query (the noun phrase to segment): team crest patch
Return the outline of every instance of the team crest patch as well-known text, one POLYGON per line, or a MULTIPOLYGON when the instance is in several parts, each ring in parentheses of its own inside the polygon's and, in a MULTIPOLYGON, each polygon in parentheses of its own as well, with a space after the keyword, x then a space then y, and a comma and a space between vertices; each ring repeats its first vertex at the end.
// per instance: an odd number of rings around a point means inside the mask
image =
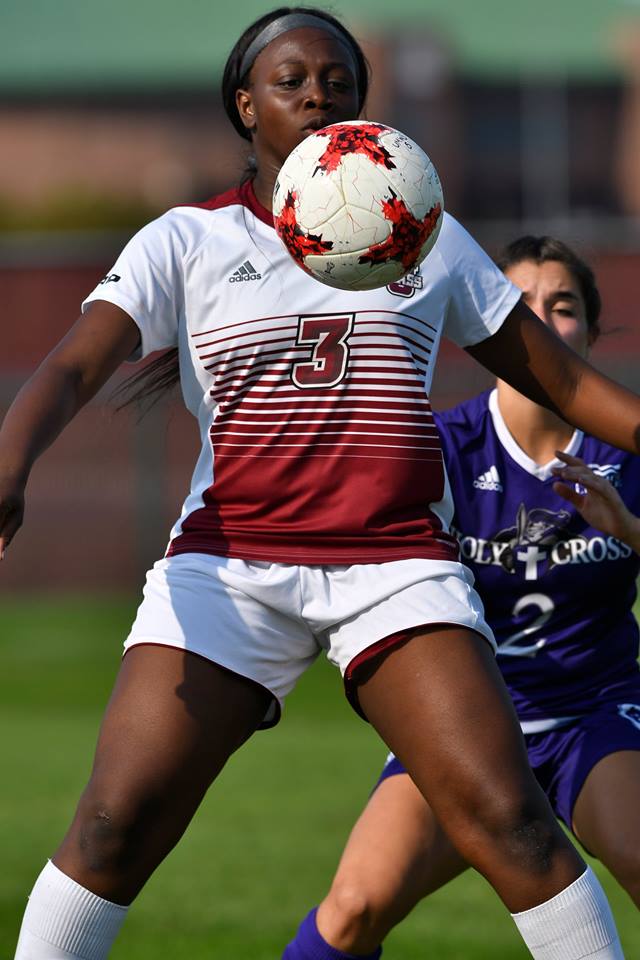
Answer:
POLYGON ((407 298, 412 297, 417 289, 423 289, 423 279, 420 272, 420 267, 418 264, 407 274, 400 280, 387 285, 387 290, 391 293, 395 295, 407 298))
MULTIPOLYGON (((500 563, 504 570, 511 574, 515 573, 518 547, 532 547, 549 551, 554 547, 570 539, 572 535, 569 529, 571 514, 566 510, 553 511, 545 508, 528 508, 521 502, 517 510, 515 526, 499 530, 492 539, 498 542, 507 544, 500 554, 500 563)), ((553 554, 550 555, 550 570, 554 565, 553 554)), ((584 537, 578 536, 574 538, 584 541, 584 537)))
POLYGON ((627 703, 627 704, 618 704, 618 712, 621 717, 630 721, 636 728, 640 730, 640 705, 627 703))

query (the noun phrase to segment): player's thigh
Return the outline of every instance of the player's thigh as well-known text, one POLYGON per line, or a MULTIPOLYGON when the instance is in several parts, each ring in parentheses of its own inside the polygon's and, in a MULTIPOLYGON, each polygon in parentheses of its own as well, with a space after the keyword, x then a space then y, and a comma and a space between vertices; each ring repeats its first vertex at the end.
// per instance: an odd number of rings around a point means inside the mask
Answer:
POLYGON ((378 784, 352 831, 337 869, 334 885, 337 889, 358 888, 377 911, 390 911, 403 917, 419 900, 463 871, 467 865, 452 846, 420 792, 407 773, 387 777, 378 784))
POLYGON ((108 900, 123 904, 131 902, 153 871, 182 836, 207 789, 232 752, 258 727, 272 698, 268 691, 194 654, 169 647, 138 644, 125 655, 100 731, 93 770, 66 836, 53 857, 58 867, 82 885, 108 900))
POLYGON ((131 648, 124 658, 100 729, 92 778, 96 782, 121 782, 160 792, 181 788, 173 797, 177 806, 182 796, 204 789, 220 770, 229 756, 259 725, 271 698, 270 693, 254 682, 239 676, 197 655, 171 647, 142 644, 131 648))
POLYGON ((600 759, 589 773, 577 797, 573 810, 573 830, 585 847, 608 867, 623 884, 627 878, 635 884, 636 894, 640 896, 640 748, 636 750, 619 750, 600 759))
POLYGON ((420 632, 384 657, 359 687, 360 704, 374 726, 406 768, 460 854, 490 882, 512 914, 551 897, 576 879, 584 870, 584 863, 560 829, 547 799, 531 772, 522 736, 509 695, 494 660, 492 649, 484 639, 467 630, 435 628, 432 632, 420 632))
POLYGON ((448 831, 455 827, 458 816, 468 820, 469 811, 489 810, 499 817, 501 804, 528 804, 531 810, 544 808, 544 817, 551 815, 547 802, 531 774, 522 737, 512 703, 489 644, 476 633, 456 627, 445 627, 416 632, 402 645, 364 664, 357 679, 359 701, 367 717, 406 768, 448 831))

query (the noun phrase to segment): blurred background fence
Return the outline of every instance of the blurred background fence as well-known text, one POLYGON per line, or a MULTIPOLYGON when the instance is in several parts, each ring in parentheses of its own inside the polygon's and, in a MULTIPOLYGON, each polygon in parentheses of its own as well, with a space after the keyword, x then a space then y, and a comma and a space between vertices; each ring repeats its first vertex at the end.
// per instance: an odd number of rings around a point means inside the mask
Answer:
MULTIPOLYGON (((177 203, 199 201, 237 182, 245 163, 245 150, 224 115, 218 90, 222 65, 236 37, 247 24, 274 5, 257 1, 225 6, 201 0, 112 0, 107 7, 92 0, 3 0, 0 25, 0 415, 41 358, 74 321, 83 298, 109 268, 126 239, 146 221, 177 203)), ((427 150, 442 176, 446 206, 491 253, 523 231, 553 233, 577 248, 595 266, 603 295, 605 333, 592 358, 596 364, 631 387, 640 390, 640 335, 636 318, 636 291, 640 274, 640 0, 540 0, 535 4, 517 0, 506 9, 500 0, 394 0, 345 0, 325 7, 343 19, 363 43, 375 75, 367 115, 403 129, 427 150)), ((173 397, 139 421, 130 413, 114 413, 108 387, 43 458, 29 485, 27 523, 10 550, 0 575, 0 592, 72 589, 113 591, 138 587, 142 571, 161 551, 186 489, 197 446, 196 427, 173 397)), ((437 376, 433 406, 449 405, 489 382, 464 354, 445 344, 437 376)))

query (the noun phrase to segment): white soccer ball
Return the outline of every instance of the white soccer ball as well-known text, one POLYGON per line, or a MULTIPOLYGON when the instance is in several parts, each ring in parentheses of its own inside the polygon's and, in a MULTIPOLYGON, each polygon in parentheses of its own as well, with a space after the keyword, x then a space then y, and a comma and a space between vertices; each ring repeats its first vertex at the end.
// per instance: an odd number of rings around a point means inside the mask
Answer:
POLYGON ((443 195, 439 177, 430 159, 418 145, 399 131, 379 123, 364 121, 350 121, 325 127, 305 138, 290 154, 279 172, 274 189, 273 206, 275 228, 296 263, 317 279, 333 287, 350 290, 368 290, 400 280, 425 258, 435 243, 442 223, 443 195))

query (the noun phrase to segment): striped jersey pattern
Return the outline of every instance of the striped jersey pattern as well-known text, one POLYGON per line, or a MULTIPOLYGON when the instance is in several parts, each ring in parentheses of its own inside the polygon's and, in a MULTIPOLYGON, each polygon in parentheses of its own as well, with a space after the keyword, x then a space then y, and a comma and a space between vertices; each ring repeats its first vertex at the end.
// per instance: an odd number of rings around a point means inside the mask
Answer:
POLYGON ((457 560, 459 547, 449 529, 453 506, 428 395, 440 339, 444 331, 459 345, 477 342, 495 332, 519 295, 454 220, 446 217, 437 245, 420 269, 420 277, 400 293, 392 287, 358 292, 339 291, 315 281, 293 262, 274 230, 271 215, 257 202, 250 183, 199 206, 175 208, 137 233, 112 268, 119 281, 97 287, 88 299, 109 299, 130 314, 141 330, 141 356, 168 347, 179 347, 183 398, 199 424, 202 446, 182 512, 171 533, 168 554, 199 552, 259 561, 316 564, 351 564, 415 558, 457 560))
POLYGON ((216 381, 211 390, 219 411, 209 434, 218 456, 296 458, 342 456, 426 461, 440 461, 440 447, 424 385, 435 335, 427 323, 407 315, 400 317, 365 311, 355 314, 300 319, 296 316, 270 317, 257 322, 233 324, 216 330, 194 335, 198 357, 216 381), (315 320, 317 343, 329 339, 324 328, 335 331, 339 382, 314 386, 314 379, 322 382, 330 358, 309 359, 310 345, 299 341, 299 329, 304 330, 307 319, 315 320), (339 340, 340 327, 349 339, 339 340))
MULTIPOLYGON (((384 509, 387 532, 377 527, 371 550, 379 560, 381 544, 391 551, 398 548, 394 526, 422 539, 429 530, 429 556, 455 560, 458 548, 425 497, 427 490, 437 502, 444 496, 444 475, 439 440, 425 386, 437 332, 421 318, 389 311, 364 310, 340 313, 272 316, 227 325, 193 334, 194 350, 213 382, 209 392, 217 412, 208 431, 213 452, 215 483, 205 494, 205 506, 182 525, 182 534, 171 546, 171 553, 192 549, 204 550, 215 536, 214 525, 233 532, 235 544, 242 535, 234 504, 240 496, 245 517, 252 517, 251 541, 275 535, 269 528, 271 517, 264 512, 265 490, 276 493, 278 526, 288 532, 287 557, 291 556, 297 530, 304 527, 307 538, 323 552, 339 553, 348 562, 360 561, 366 547, 359 532, 371 525, 371 516, 384 509), (407 500, 420 501, 419 514, 408 527, 404 516, 407 500)), ((416 545, 408 542, 403 547, 413 554, 416 545)), ((309 558, 309 542, 303 556, 309 558)))

